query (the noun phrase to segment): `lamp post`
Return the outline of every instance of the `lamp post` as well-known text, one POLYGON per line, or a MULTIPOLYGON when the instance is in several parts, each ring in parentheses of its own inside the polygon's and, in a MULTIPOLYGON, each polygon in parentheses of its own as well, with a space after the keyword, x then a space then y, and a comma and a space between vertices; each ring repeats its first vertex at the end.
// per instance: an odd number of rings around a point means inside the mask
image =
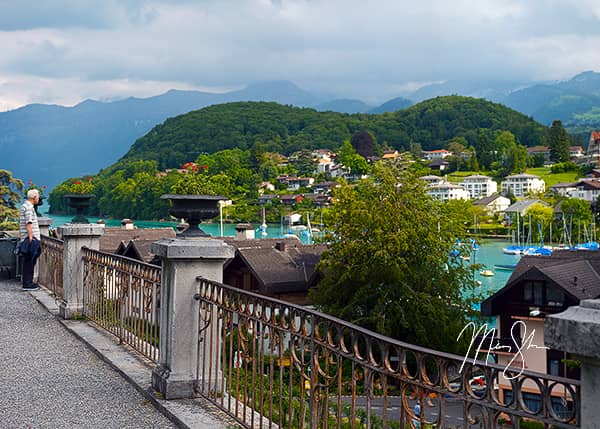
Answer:
POLYGON ((222 237, 224 236, 223 221, 223 207, 232 205, 232 200, 220 200, 219 203, 220 226, 220 236, 222 237))

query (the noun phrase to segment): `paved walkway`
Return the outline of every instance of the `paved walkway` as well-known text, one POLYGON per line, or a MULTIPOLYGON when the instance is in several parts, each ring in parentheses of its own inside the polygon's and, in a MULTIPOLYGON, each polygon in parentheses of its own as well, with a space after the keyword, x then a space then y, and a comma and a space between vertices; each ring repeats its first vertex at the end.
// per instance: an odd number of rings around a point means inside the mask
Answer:
POLYGON ((21 292, 19 283, 0 281, 0 371, 2 378, 0 386, 0 428, 172 428, 176 426, 162 414, 129 383, 71 333, 28 292, 21 292))

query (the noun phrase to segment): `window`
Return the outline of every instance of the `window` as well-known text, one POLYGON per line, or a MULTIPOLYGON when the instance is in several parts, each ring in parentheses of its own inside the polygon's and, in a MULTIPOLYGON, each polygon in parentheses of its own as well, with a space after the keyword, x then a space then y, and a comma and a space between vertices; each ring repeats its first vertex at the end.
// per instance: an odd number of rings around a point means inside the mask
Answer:
POLYGON ((563 291, 555 287, 551 286, 546 286, 546 298, 548 306, 556 306, 561 307, 564 303, 564 295, 563 291))
POLYGON ((525 283, 524 288, 524 293, 523 298, 525 302, 530 303, 536 305, 542 305, 543 301, 543 282, 530 281, 525 283))

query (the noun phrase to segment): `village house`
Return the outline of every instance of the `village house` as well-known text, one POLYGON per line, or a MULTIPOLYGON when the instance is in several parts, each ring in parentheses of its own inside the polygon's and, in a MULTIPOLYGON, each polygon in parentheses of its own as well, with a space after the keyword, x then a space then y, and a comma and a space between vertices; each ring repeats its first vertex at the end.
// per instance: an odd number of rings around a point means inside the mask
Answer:
MULTIPOLYGON (((580 375, 576 365, 568 365, 576 358, 564 352, 546 348, 524 347, 520 355, 515 356, 517 349, 529 335, 533 335, 531 344, 544 346, 544 320, 546 316, 559 313, 571 306, 578 305, 582 299, 600 299, 600 253, 588 251, 554 251, 550 257, 530 256, 523 256, 505 286, 481 303, 482 316, 496 317, 497 334, 499 345, 512 348, 492 351, 496 355, 497 363, 506 367, 514 357, 511 367, 565 377, 578 379, 580 375)), ((539 388, 533 383, 526 382, 523 386, 523 399, 529 409, 538 409, 541 405, 539 388)), ((501 401, 510 399, 512 392, 510 381, 499 375, 498 380, 498 394, 501 401)), ((565 408, 572 406, 572 398, 562 389, 556 389, 552 393, 552 404, 560 400, 565 408)))
POLYGON ((300 305, 310 305, 308 294, 309 289, 317 283, 318 277, 316 267, 325 248, 323 245, 304 245, 296 238, 289 238, 246 240, 229 237, 222 238, 236 249, 234 258, 226 262, 224 267, 223 278, 224 283, 238 288, 300 305))
POLYGON ((584 155, 574 159, 580 165, 591 165, 597 168, 600 167, 600 131, 593 131, 590 133, 590 137, 588 145, 584 155))
POLYGON ((331 167, 329 173, 332 178, 341 178, 345 176, 348 172, 348 169, 341 164, 335 164, 335 165, 331 167))
POLYGON ((279 197, 277 195, 273 194, 263 194, 258 196, 258 203, 261 204, 265 204, 272 203, 277 200, 278 200, 279 197))
POLYGON ((452 152, 449 151, 444 149, 439 149, 441 150, 422 151, 421 155, 422 159, 427 160, 441 160, 446 158, 450 156, 452 156, 452 152))
POLYGON ((275 191, 275 186, 271 183, 267 181, 262 181, 258 186, 258 190, 259 194, 263 194, 265 191, 269 191, 271 192, 275 191))
POLYGON ((563 182, 555 184, 549 187, 549 191, 557 195, 564 197, 572 198, 576 191, 576 187, 575 186, 577 182, 563 182))
POLYGON ((317 173, 321 174, 322 173, 329 173, 331 169, 335 164, 332 160, 323 158, 319 159, 318 158, 317 167, 317 173))
POLYGON ((535 146, 531 147, 527 147, 527 153, 529 157, 542 156, 544 160, 544 164, 546 164, 550 162, 550 148, 547 146, 535 146))
POLYGON ((334 181, 328 181, 326 182, 320 182, 314 185, 314 193, 317 194, 330 194, 333 189, 341 186, 340 185, 339 183, 334 181))
POLYGON ((582 146, 571 146, 570 149, 570 157, 571 159, 575 159, 583 157, 585 153, 584 154, 584 150, 582 146))
POLYGON ((384 151, 382 156, 381 159, 386 160, 396 160, 399 156, 399 152, 396 150, 387 150, 385 151, 384 151))
POLYGON ((290 176, 287 180, 287 190, 297 190, 301 188, 307 188, 312 186, 314 182, 314 178, 310 177, 300 177, 290 176))
POLYGON ((513 219, 516 219, 517 215, 521 217, 524 216, 528 209, 535 204, 541 204, 547 206, 549 205, 545 202, 538 199, 523 199, 516 202, 504 210, 504 219, 510 224, 514 224, 513 219))
POLYGON ((586 155, 591 156, 600 157, 600 131, 592 131, 590 135, 590 137, 586 153, 586 155))
POLYGON ((472 199, 476 199, 486 197, 488 197, 497 192, 497 183, 491 178, 487 176, 483 175, 472 175, 464 178, 461 184, 469 193, 472 199))
POLYGON ((332 151, 328 149, 316 149, 311 152, 313 158, 321 160, 332 161, 334 157, 335 158, 336 154, 332 151))
POLYGON ((283 195, 279 197, 280 200, 283 205, 291 206, 301 202, 305 199, 303 195, 298 194, 295 194, 291 195, 283 195))
POLYGON ((545 191, 545 182, 540 177, 529 174, 517 174, 508 176, 502 181, 501 186, 502 193, 505 195, 511 194, 518 198, 524 197, 530 193, 540 193, 545 191))
POLYGON ((422 176, 421 175, 420 180, 424 181, 427 185, 435 185, 442 184, 446 182, 445 178, 439 176, 433 175, 425 175, 427 176, 422 176))
POLYGON ((449 162, 441 159, 435 159, 428 164, 428 167, 432 170, 436 170, 441 172, 446 170, 449 166, 449 162))
POLYGON ((466 200, 470 199, 470 194, 462 186, 449 183, 450 182, 446 182, 438 184, 430 185, 427 189, 427 194, 434 198, 442 201, 455 200, 461 199, 466 200))
POLYGON ((480 199, 474 202, 474 206, 478 206, 483 208, 487 215, 491 216, 495 214, 503 215, 505 211, 510 205, 510 199, 507 198, 498 194, 493 194, 493 195, 486 197, 480 199))
POLYGON ((150 228, 110 227, 104 227, 104 233, 100 238, 99 249, 105 252, 118 254, 134 258, 147 263, 155 258, 149 251, 149 243, 160 240, 164 238, 175 238, 176 234, 172 227, 150 228), (130 245, 133 241, 134 245, 130 245))
POLYGON ((575 191, 570 195, 574 198, 584 200, 588 202, 593 203, 597 202, 600 195, 600 180, 596 179, 582 179, 574 184, 575 191))

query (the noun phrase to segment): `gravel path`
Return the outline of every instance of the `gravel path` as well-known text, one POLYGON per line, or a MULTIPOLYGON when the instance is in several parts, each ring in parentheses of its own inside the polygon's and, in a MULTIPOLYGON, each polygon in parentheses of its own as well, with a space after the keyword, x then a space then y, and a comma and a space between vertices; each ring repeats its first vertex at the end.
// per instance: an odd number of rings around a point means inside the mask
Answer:
POLYGON ((172 428, 176 426, 160 413, 117 373, 103 362, 72 335, 27 292, 21 292, 19 283, 0 281, 0 372, 2 379, 0 386, 0 428, 120 428, 172 428))

